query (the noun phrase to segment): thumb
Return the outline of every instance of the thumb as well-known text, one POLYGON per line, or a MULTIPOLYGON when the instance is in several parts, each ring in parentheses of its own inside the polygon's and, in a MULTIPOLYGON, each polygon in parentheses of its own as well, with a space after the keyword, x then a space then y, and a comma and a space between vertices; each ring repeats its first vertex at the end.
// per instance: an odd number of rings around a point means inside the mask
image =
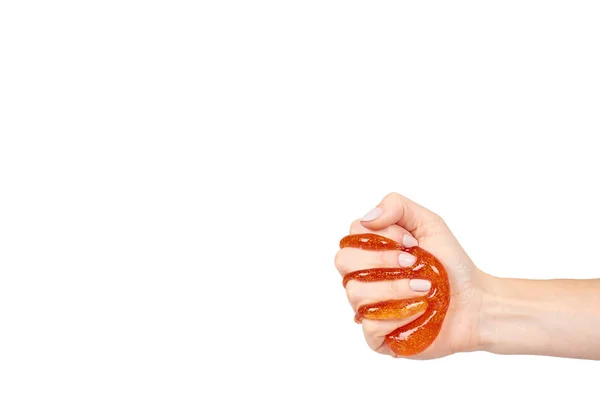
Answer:
POLYGON ((395 224, 400 226, 412 233, 425 223, 441 218, 431 211, 407 198, 397 193, 390 193, 382 200, 378 206, 366 214, 361 220, 361 224, 365 227, 372 230, 378 230, 383 229, 395 224))

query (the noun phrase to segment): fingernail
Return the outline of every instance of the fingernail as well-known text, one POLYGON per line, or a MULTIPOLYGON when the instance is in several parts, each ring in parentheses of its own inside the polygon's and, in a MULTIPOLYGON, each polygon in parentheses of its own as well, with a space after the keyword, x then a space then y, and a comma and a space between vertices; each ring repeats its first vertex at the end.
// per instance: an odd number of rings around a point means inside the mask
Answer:
POLYGON ((413 279, 409 281, 409 284, 412 290, 416 291, 425 292, 429 291, 431 287, 431 282, 427 280, 417 279, 413 279))
POLYGON ((361 221, 366 222, 372 221, 378 218, 383 214, 383 210, 379 208, 374 208, 366 214, 364 216, 361 220, 361 221))
POLYGON ((414 255, 404 252, 400 252, 398 259, 399 265, 403 267, 409 267, 413 265, 416 261, 416 257, 414 255))
POLYGON ((402 241, 403 246, 408 248, 417 246, 418 245, 418 241, 413 237, 411 235, 405 234, 404 235, 402 241))

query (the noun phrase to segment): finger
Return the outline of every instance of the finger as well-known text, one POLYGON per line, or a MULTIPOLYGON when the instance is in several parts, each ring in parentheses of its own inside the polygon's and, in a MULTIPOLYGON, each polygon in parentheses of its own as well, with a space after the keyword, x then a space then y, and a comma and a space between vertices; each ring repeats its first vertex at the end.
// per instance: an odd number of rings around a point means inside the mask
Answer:
MULTIPOLYGON (((414 264, 416 260, 414 256, 408 253, 401 251, 366 251, 354 248, 347 247, 340 250, 336 253, 335 262, 336 267, 339 273, 343 276, 354 271, 375 268, 385 268, 410 267, 414 264)), ((395 225, 386 228, 376 232, 366 228, 357 220, 352 223, 350 230, 350 234, 371 233, 376 233, 398 242, 402 243, 404 247, 412 247, 418 245, 418 241, 402 227, 395 225)))
POLYGON ((392 225, 376 231, 364 226, 361 220, 355 220, 350 227, 350 234, 374 233, 388 238, 402 244, 403 246, 408 248, 418 246, 418 241, 408 230, 398 225, 392 225))
POLYGON ((336 268, 342 277, 354 271, 375 268, 388 268, 398 267, 399 259, 398 260, 399 251, 367 252, 363 250, 352 248, 343 248, 336 253, 335 262, 336 268))
POLYGON ((401 299, 387 300, 380 302, 372 303, 360 306, 355 313, 355 322, 360 323, 363 319, 374 320, 385 320, 404 319, 426 310, 428 306, 427 298, 421 297, 414 299, 401 299))
POLYGON ((407 198, 397 193, 391 193, 385 197, 377 207, 369 212, 362 218, 361 223, 366 227, 373 230, 380 230, 395 224, 399 225, 413 233, 426 222, 439 218, 436 214, 407 198))
POLYGON ((403 279, 397 280, 371 282, 349 281, 346 287, 346 293, 349 302, 355 312, 361 306, 387 300, 407 299, 419 297, 426 295, 429 291, 430 287, 430 282, 422 279, 403 279))
POLYGON ((414 320, 423 314, 422 312, 405 319, 381 321, 369 320, 365 319, 362 322, 363 333, 366 341, 370 348, 382 354, 394 355, 394 354, 385 343, 385 337, 390 333, 414 320))
POLYGON ((336 268, 342 277, 350 273, 355 271, 376 268, 387 268, 412 267, 416 261, 416 257, 409 253, 402 251, 379 251, 375 252, 362 250, 354 248, 345 248, 338 251, 334 260, 336 268))

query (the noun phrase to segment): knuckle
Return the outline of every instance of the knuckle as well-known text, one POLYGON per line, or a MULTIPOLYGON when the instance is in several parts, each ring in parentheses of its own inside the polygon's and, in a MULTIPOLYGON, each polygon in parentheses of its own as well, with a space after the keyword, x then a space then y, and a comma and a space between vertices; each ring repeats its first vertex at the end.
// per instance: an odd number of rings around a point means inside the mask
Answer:
POLYGON ((399 198, 402 196, 398 193, 396 192, 390 192, 386 197, 386 198, 395 199, 399 198))
POLYGON ((405 233, 409 233, 405 229, 393 224, 390 228, 389 238, 401 244, 405 233))
POLYGON ((431 212, 426 222, 428 224, 433 228, 442 228, 447 227, 445 220, 439 215, 435 213, 431 212))
POLYGON ((374 262, 376 265, 383 266, 387 264, 386 259, 387 261, 387 253, 390 253, 388 252, 379 251, 374 253, 374 262))
POLYGON ((348 300, 351 304, 357 301, 358 299, 358 294, 357 290, 355 286, 351 284, 348 284, 346 287, 346 293, 348 300))
POLYGON ((431 219, 435 221, 436 222, 440 223, 444 223, 444 221, 442 217, 438 214, 433 212, 431 214, 431 219))
POLYGON ((363 333, 366 342, 370 349, 376 352, 379 352, 382 342, 383 344, 383 339, 380 335, 379 331, 380 329, 376 321, 369 321, 365 324, 363 320, 363 333))
POLYGON ((362 225, 360 220, 358 219, 354 221, 353 221, 350 226, 350 233, 352 234, 360 231, 360 228, 362 228, 362 225))
POLYGON ((376 339, 371 338, 367 338, 369 339, 366 339, 367 344, 371 350, 376 351, 374 352, 379 352, 378 350, 380 346, 376 344, 376 339))
POLYGON ((374 337, 377 332, 377 327, 375 322, 369 320, 366 324, 364 320, 362 325, 363 329, 363 332, 368 342, 370 343, 373 341, 369 339, 371 339, 374 337))
POLYGON ((406 281, 404 280, 393 280, 389 281, 389 289, 391 293, 393 293, 394 298, 395 297, 402 298, 406 296, 407 292, 406 287, 406 281))
POLYGON ((384 200, 389 201, 393 203, 402 203, 404 199, 404 197, 400 194, 396 192, 390 192, 384 199, 384 200))
POLYGON ((337 252, 335 256, 334 263, 337 269, 337 270, 341 272, 343 268, 345 256, 345 254, 342 249, 337 252))

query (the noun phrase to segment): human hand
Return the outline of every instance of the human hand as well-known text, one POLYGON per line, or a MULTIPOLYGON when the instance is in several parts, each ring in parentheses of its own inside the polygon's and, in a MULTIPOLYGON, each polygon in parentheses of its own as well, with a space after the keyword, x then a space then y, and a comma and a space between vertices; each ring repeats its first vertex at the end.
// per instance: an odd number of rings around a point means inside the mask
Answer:
MULTIPOLYGON (((379 205, 360 220, 354 221, 350 229, 350 234, 372 233, 387 237, 407 247, 419 246, 434 255, 444 266, 448 273, 451 292, 450 305, 440 332, 431 346, 421 353, 408 358, 421 359, 438 358, 458 352, 478 350, 479 342, 479 317, 486 274, 478 270, 442 219, 431 211, 396 193, 392 193, 385 197, 379 205)), ((355 312, 362 305, 387 300, 420 297, 429 291, 429 282, 418 279, 400 280, 367 283, 351 280, 346 287, 347 297, 355 312)), ((388 268, 411 267, 416 259, 410 254, 400 251, 367 251, 354 248, 342 248, 336 255, 335 264, 342 277, 353 271, 375 268, 388 268)), ((363 320, 362 325, 367 343, 374 350, 380 353, 396 356, 384 341, 387 334, 419 317, 422 312, 401 320, 363 320)))

